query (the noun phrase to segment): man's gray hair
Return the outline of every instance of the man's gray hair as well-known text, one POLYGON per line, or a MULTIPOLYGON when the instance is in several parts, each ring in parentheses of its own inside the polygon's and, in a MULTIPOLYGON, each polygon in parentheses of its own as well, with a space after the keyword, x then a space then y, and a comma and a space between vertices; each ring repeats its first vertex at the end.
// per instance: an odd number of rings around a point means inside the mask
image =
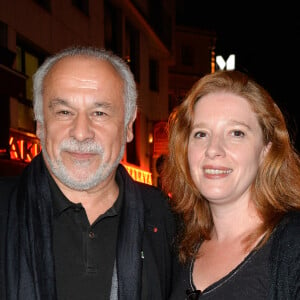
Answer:
POLYGON ((38 69, 33 77, 33 104, 35 120, 43 123, 43 102, 44 80, 46 76, 53 66, 60 60, 65 57, 80 56, 84 56, 91 57, 108 62, 112 65, 123 80, 124 86, 125 116, 125 124, 126 126, 134 115, 137 103, 137 92, 134 77, 128 65, 123 59, 109 51, 104 49, 100 49, 92 47, 74 46, 63 50, 52 56, 48 57, 38 69))

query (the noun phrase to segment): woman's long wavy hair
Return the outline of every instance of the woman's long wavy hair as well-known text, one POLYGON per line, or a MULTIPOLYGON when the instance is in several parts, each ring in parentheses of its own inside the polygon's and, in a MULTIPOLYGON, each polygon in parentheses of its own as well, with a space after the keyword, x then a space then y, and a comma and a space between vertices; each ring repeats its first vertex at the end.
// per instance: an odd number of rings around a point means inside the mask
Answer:
POLYGON ((194 116, 195 104, 204 96, 208 94, 225 91, 242 97, 248 101, 256 115, 263 133, 264 144, 271 142, 271 146, 263 162, 259 168, 256 178, 252 185, 253 199, 258 213, 264 223, 247 239, 249 243, 265 232, 265 242, 276 225, 289 210, 300 210, 300 161, 299 156, 291 140, 283 114, 268 92, 247 75, 238 71, 218 71, 212 74, 208 74, 195 83, 180 106, 170 114, 168 125, 169 145, 169 152, 162 171, 162 187, 166 193, 171 194, 170 203, 172 208, 181 218, 181 225, 178 237, 179 260, 184 263, 196 256, 196 248, 200 241, 209 239, 213 225, 213 220, 208 202, 197 189, 191 177, 188 161, 188 143, 194 116))

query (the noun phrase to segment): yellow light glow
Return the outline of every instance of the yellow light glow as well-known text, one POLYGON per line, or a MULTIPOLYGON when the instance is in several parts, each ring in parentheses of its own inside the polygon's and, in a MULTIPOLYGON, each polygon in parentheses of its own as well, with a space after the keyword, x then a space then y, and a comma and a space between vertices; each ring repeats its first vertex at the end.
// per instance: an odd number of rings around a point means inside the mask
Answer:
POLYGON ((130 176, 135 180, 139 182, 142 182, 147 184, 152 185, 152 173, 147 171, 142 170, 138 168, 127 165, 124 162, 123 164, 124 166, 127 170, 130 176))

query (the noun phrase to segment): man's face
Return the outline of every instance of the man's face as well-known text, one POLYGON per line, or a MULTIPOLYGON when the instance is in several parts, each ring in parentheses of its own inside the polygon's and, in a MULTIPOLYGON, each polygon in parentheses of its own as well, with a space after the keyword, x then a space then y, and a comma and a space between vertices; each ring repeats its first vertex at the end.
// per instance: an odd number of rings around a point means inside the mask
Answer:
POLYGON ((44 124, 37 123, 37 134, 41 140, 44 158, 51 172, 60 183, 72 189, 79 190, 88 190, 114 177, 116 167, 122 158, 126 142, 132 141, 133 135, 132 129, 133 119, 126 128, 124 122, 125 107, 123 93, 123 81, 113 67, 107 62, 84 56, 76 56, 63 58, 55 64, 46 77, 44 83, 43 102, 44 124))

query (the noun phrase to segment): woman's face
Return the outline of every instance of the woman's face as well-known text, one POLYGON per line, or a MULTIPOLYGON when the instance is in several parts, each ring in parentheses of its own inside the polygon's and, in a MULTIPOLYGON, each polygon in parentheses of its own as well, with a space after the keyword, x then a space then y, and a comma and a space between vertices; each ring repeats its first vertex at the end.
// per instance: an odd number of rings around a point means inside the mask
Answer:
POLYGON ((188 160, 192 178, 196 186, 203 196, 209 201, 210 205, 217 205, 229 203, 242 199, 250 200, 250 188, 257 174, 259 166, 263 160, 268 148, 263 142, 262 132, 255 114, 252 110, 248 102, 243 98, 234 94, 226 92, 218 92, 209 94, 200 99, 195 105, 194 118, 188 144, 188 160))

